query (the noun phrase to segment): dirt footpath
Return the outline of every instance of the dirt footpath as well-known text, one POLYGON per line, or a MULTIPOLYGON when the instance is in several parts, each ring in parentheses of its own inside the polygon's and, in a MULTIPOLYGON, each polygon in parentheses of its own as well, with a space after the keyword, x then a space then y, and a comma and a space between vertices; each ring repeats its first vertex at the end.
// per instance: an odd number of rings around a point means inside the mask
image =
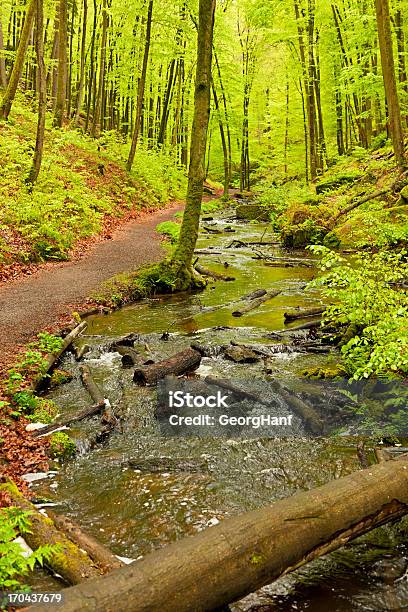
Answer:
POLYGON ((102 282, 119 273, 133 270, 147 263, 158 261, 164 255, 160 242, 160 237, 155 231, 155 227, 160 222, 173 219, 174 213, 182 208, 179 203, 173 207, 152 213, 124 224, 113 233, 112 239, 99 242, 79 260, 57 264, 41 268, 28 277, 24 277, 0 286, 0 344, 2 348, 1 361, 3 365, 10 362, 20 346, 30 341, 36 333, 55 324, 73 310, 73 305, 83 303, 92 291, 96 289, 102 282))

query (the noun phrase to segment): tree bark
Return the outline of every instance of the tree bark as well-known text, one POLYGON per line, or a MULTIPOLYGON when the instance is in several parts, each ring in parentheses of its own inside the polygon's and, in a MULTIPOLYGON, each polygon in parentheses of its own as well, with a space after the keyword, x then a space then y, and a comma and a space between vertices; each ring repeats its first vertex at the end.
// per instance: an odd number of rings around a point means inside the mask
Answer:
POLYGON ((267 301, 280 294, 282 290, 273 290, 268 292, 264 295, 255 299, 251 299, 248 304, 246 304, 237 309, 232 312, 232 316, 237 317, 243 316, 245 314, 257 308, 267 301))
POLYGON ((48 515, 56 527, 68 537, 70 541, 75 544, 90 557, 101 570, 103 574, 107 573, 124 565, 111 551, 91 536, 83 532, 77 524, 67 517, 63 515, 57 514, 47 509, 48 515))
POLYGON ((76 128, 78 126, 79 120, 84 98, 85 88, 85 77, 86 45, 87 24, 88 10, 88 0, 83 0, 82 27, 82 32, 80 58, 80 75, 78 87, 78 93, 77 97, 75 114, 73 124, 76 128))
POLYGON ((17 89, 20 80, 23 72, 25 57, 31 34, 36 7, 36 0, 30 0, 25 17, 23 28, 22 28, 15 61, 0 107, 0 119, 7 120, 10 113, 17 89))
POLYGON ((377 28, 385 92, 388 110, 388 119, 396 162, 399 167, 404 167, 406 163, 404 152, 404 141, 402 127, 400 107, 396 82, 390 22, 389 5, 388 0, 376 0, 376 6, 377 28))
POLYGON ((172 264, 176 274, 180 288, 186 288, 193 284, 192 260, 198 235, 205 170, 204 166, 210 107, 211 68, 214 19, 216 0, 200 0, 199 9, 199 20, 197 46, 197 60, 194 102, 194 116, 191 134, 190 159, 186 204, 178 242, 172 260, 172 264))
POLYGON ((36 0, 36 37, 37 75, 38 101, 38 114, 36 142, 32 166, 26 180, 26 183, 31 191, 38 178, 40 172, 42 161, 44 141, 46 113, 47 96, 46 87, 46 73, 44 57, 43 18, 43 0, 36 0))
POLYGON ((151 36, 151 29, 153 6, 153 0, 149 0, 146 28, 144 54, 141 74, 139 79, 138 88, 136 108, 136 115, 132 138, 131 146, 127 162, 127 169, 130 173, 133 164, 140 130, 145 87, 146 77, 149 55, 151 36))
MULTIPOLYGON (((334 551, 356 538, 381 525, 406 515, 408 511, 408 455, 389 461, 332 481, 322 486, 276 502, 268 506, 228 519, 196 535, 188 537, 150 554, 140 561, 101 578, 65 590, 61 612, 85 612, 115 609, 120 598, 122 612, 146 612, 165 608, 167 612, 182 612, 215 610, 241 598, 318 557, 334 551)), ((39 612, 48 612, 47 606, 39 606, 39 612)))
POLYGON ((5 89, 7 85, 7 81, 6 68, 5 58, 3 54, 4 50, 4 38, 3 34, 2 15, 2 10, 0 6, 0 88, 5 89))
POLYGON ((99 79, 92 125, 92 129, 91 133, 92 137, 97 137, 103 127, 103 100, 105 83, 106 61, 106 54, 107 36, 109 21, 107 9, 107 0, 103 0, 102 13, 102 32, 100 54, 99 79))
POLYGON ((53 123, 54 127, 62 127, 65 118, 67 90, 68 64, 68 55, 67 51, 68 37, 68 31, 67 0, 59 0, 58 19, 58 61, 57 82, 57 86, 54 117, 53 123))

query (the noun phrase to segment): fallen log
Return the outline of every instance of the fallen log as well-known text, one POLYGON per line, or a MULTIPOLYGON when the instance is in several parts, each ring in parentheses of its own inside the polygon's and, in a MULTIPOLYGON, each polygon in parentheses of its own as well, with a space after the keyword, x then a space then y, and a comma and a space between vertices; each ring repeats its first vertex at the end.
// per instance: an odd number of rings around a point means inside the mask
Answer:
MULTIPOLYGON (((247 595, 319 557, 331 552, 377 527, 398 519, 408 513, 408 455, 355 472, 309 491, 304 491, 265 507, 230 518, 193 536, 186 537, 148 555, 142 560, 102 577, 64 590, 64 603, 58 607, 63 612, 98 612, 117 609, 119 600, 121 612, 145 612, 164 609, 168 612, 201 612, 218 609, 247 595)), ((48 606, 41 605, 35 609, 39 612, 48 612, 48 606)))
POLYGON ((202 275, 216 280, 227 281, 236 281, 235 277, 228 276, 212 271, 209 270, 197 263, 194 267, 197 272, 202 275))
POLYGON ((290 311, 286 311, 284 314, 284 318, 285 322, 290 321, 312 317, 315 317, 322 314, 325 310, 325 306, 315 306, 317 307, 301 308, 297 308, 290 311))
POLYGON ((46 376, 69 346, 71 345, 73 341, 87 326, 87 322, 83 321, 78 325, 70 332, 66 335, 61 346, 59 350, 54 353, 49 355, 45 358, 46 360, 46 365, 42 373, 37 376, 33 381, 31 385, 31 389, 35 391, 46 376))
POLYGON ((255 257, 255 259, 262 259, 266 260, 264 263, 265 266, 276 267, 280 266, 285 267, 309 267, 311 268, 316 266, 316 263, 309 260, 303 259, 279 257, 270 256, 263 254, 255 257))
POLYGON ((136 384, 145 385, 153 385, 163 378, 168 375, 180 375, 196 369, 200 365, 201 359, 201 354, 190 347, 169 358, 153 364, 138 368, 134 371, 133 380, 136 384))
POLYGON ((30 530, 23 535, 30 547, 34 550, 43 545, 59 546, 58 550, 54 551, 46 564, 55 572, 70 584, 77 584, 87 579, 96 577, 101 575, 101 571, 88 555, 62 533, 57 528, 52 520, 41 513, 21 494, 14 483, 9 482, 0 486, 0 492, 4 493, 10 506, 14 506, 30 513, 30 530))
POLYGON ((60 428, 67 427, 76 422, 79 422, 87 418, 95 415, 100 413, 105 407, 105 399, 103 401, 81 411, 75 415, 66 419, 60 420, 57 421, 39 429, 35 430, 32 435, 34 437, 41 437, 49 434, 60 428))
POLYGON ((363 204, 371 200, 382 196, 388 193, 392 190, 392 186, 390 187, 381 189, 376 191, 369 194, 356 201, 354 201, 346 207, 338 212, 334 219, 334 223, 342 216, 353 210, 363 204))
POLYGON ((105 398, 98 386, 94 380, 90 368, 83 364, 80 368, 81 379, 85 387, 88 391, 95 404, 104 404, 101 421, 106 426, 109 431, 115 427, 117 423, 117 420, 114 414, 109 400, 105 398))
POLYGON ((307 402, 297 397, 297 396, 286 389, 277 381, 274 380, 269 383, 272 388, 286 403, 302 420, 307 429, 313 434, 318 436, 324 434, 324 423, 318 412, 307 402))
POLYGON ((123 567, 123 563, 107 548, 90 535, 83 532, 77 524, 67 517, 63 515, 57 514, 52 511, 47 509, 47 514, 57 528, 61 531, 75 544, 82 550, 85 551, 101 570, 103 574, 118 568, 123 567))
POLYGON ((260 297, 255 299, 251 299, 249 303, 243 306, 232 312, 232 316, 237 317, 243 316, 245 314, 257 308, 265 302, 280 294, 282 290, 271 290, 273 291, 266 292, 266 294, 260 297))
POLYGON ((280 333, 297 331, 314 328, 315 327, 320 327, 322 320, 321 316, 320 318, 314 320, 309 322, 292 327, 277 331, 276 333, 280 333))

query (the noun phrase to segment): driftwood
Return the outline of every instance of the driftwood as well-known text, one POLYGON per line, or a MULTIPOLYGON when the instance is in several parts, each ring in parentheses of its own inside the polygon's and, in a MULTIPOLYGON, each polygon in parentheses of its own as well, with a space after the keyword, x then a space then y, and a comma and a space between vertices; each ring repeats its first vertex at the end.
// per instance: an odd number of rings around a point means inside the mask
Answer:
POLYGON ((39 429, 35 430, 32 435, 34 437, 41 437, 49 434, 63 427, 67 427, 76 422, 79 422, 87 418, 95 415, 100 413, 105 407, 105 399, 103 401, 88 408, 81 411, 75 415, 66 419, 59 420, 39 429))
POLYGON ((242 241, 238 239, 234 239, 230 244, 225 247, 228 248, 237 248, 242 247, 249 248, 253 246, 272 246, 281 245, 280 241, 261 241, 263 240, 255 241, 242 241))
POLYGON ((67 334, 63 340, 63 343, 60 349, 56 352, 47 356, 46 359, 46 367, 44 368, 44 372, 37 376, 32 383, 31 388, 35 391, 48 373, 53 367, 57 362, 62 355, 71 344, 76 337, 87 327, 87 322, 83 321, 67 334))
POLYGON ((322 435, 324 432, 324 424, 318 412, 307 402, 301 399, 283 387, 277 380, 268 382, 274 391, 282 397, 288 406, 296 412, 296 414, 300 416, 307 429, 315 435, 322 435))
POLYGON ((86 552, 90 558, 94 561, 104 574, 114 569, 118 569, 124 565, 111 551, 91 536, 83 532, 79 526, 70 519, 63 515, 57 514, 47 509, 47 514, 57 528, 61 531, 75 544, 82 550, 86 552))
POLYGON ((108 399, 104 398, 103 394, 94 380, 90 368, 85 365, 80 366, 81 379, 85 387, 88 391, 95 404, 104 404, 101 421, 106 427, 103 433, 107 433, 107 430, 111 430, 117 424, 117 420, 113 413, 111 405, 108 399))
POLYGON ((265 259, 264 265, 272 267, 309 267, 311 268, 316 266, 316 263, 306 259, 294 258, 278 257, 261 254, 261 255, 254 258, 259 259, 265 259))
POLYGON ((285 322, 290 321, 312 317, 315 317, 322 314, 325 310, 325 306, 316 306, 318 307, 302 308, 297 308, 290 311, 286 311, 284 314, 284 318, 285 322))
MULTIPOLYGON (((408 513, 408 457, 404 456, 334 480, 317 488, 302 492, 259 509, 227 519, 193 536, 186 537, 148 555, 142 560, 98 579, 88 580, 83 584, 64 590, 64 603, 58 607, 63 612, 95 612, 117 609, 119 600, 121 612, 145 612, 164 609, 168 612, 201 612, 218 609, 247 595, 319 557, 331 552, 377 527, 400 518, 408 513)), ((40 605, 37 612, 49 612, 48 606, 40 605)))
POLYGON ((31 513, 29 518, 31 525, 30 530, 23 535, 30 547, 34 550, 42 545, 59 545, 60 549, 53 553, 47 564, 54 572, 58 574, 69 584, 77 584, 87 579, 96 577, 101 575, 101 571, 85 552, 64 535, 55 525, 51 519, 46 517, 35 508, 18 490, 14 483, 9 482, 0 486, 0 491, 5 493, 11 506, 15 506, 31 513))
POLYGON ((233 281, 237 280, 234 277, 226 276, 216 272, 212 271, 209 270, 197 263, 194 266, 195 270, 200 274, 214 279, 216 280, 227 281, 233 281))
POLYGON ((315 320, 286 329, 280 330, 275 333, 280 333, 297 331, 309 329, 316 327, 320 327, 322 320, 321 316, 320 318, 315 319, 315 320))
POLYGON ((136 383, 142 385, 153 385, 163 378, 168 375, 180 375, 196 369, 200 365, 201 359, 201 354, 190 347, 169 358, 153 364, 138 368, 134 371, 133 380, 136 383))
POLYGON ((264 295, 255 299, 251 299, 248 304, 244 305, 232 312, 232 316, 237 317, 243 316, 245 314, 257 308, 265 302, 280 294, 282 290, 273 290, 268 292, 264 295))

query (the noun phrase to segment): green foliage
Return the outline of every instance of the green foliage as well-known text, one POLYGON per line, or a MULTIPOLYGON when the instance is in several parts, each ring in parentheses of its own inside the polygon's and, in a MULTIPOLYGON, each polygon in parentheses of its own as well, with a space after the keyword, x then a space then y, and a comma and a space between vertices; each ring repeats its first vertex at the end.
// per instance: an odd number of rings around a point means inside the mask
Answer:
POLYGON ((22 556, 23 551, 19 543, 12 541, 20 534, 28 533, 30 530, 30 513, 15 507, 0 508, 0 589, 16 589, 22 587, 20 579, 34 569, 36 563, 42 566, 44 562, 50 559, 57 547, 48 545, 39 547, 27 557, 22 556))
POLYGON ((310 249, 321 256, 321 267, 325 274, 312 283, 322 287, 325 294, 336 302, 325 311, 325 320, 337 324, 353 326, 358 331, 342 348, 343 362, 347 371, 354 379, 367 378, 373 375, 380 376, 408 375, 408 301, 405 282, 408 277, 407 251, 393 252, 386 251, 374 254, 360 254, 352 260, 347 260, 323 246, 311 246, 310 249))
POLYGON ((50 454, 52 458, 57 459, 65 460, 71 458, 76 452, 76 446, 74 441, 64 432, 60 431, 55 433, 50 436, 50 454))
POLYGON ((2 204, 0 211, 0 263, 4 263, 68 259, 70 251, 78 241, 100 232, 105 215, 121 217, 130 209, 138 210, 146 206, 150 208, 180 197, 185 188, 185 176, 169 155, 163 151, 148 150, 140 146, 131 177, 124 171, 122 161, 125 157, 127 146, 122 139, 114 133, 104 134, 103 148, 92 139, 74 130, 63 131, 53 129, 47 119, 46 141, 47 145, 44 151, 43 168, 33 193, 28 193, 23 179, 31 163, 32 145, 35 140, 35 115, 26 99, 19 95, 13 107, 13 117, 18 118, 0 127, 0 197, 2 204), (104 168, 104 173, 100 174, 100 167, 104 168))
POLYGON ((181 226, 180 224, 173 221, 164 221, 156 226, 156 231, 170 239, 171 244, 175 244, 178 240, 181 226))

